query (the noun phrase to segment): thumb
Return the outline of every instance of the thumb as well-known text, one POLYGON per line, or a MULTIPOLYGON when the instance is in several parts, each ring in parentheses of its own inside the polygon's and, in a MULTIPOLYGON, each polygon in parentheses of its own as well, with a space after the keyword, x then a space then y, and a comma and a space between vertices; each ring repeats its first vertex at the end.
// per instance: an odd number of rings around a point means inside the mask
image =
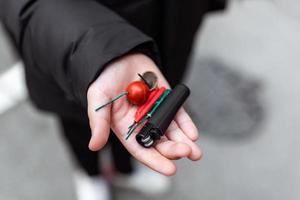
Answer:
POLYGON ((88 91, 87 97, 88 103, 88 112, 89 122, 91 130, 92 135, 89 144, 89 149, 93 151, 97 151, 104 147, 108 140, 109 135, 110 131, 110 114, 111 106, 109 105, 103 108, 96 112, 95 109, 101 105, 109 101, 109 98, 102 92, 96 89, 90 88, 88 91))

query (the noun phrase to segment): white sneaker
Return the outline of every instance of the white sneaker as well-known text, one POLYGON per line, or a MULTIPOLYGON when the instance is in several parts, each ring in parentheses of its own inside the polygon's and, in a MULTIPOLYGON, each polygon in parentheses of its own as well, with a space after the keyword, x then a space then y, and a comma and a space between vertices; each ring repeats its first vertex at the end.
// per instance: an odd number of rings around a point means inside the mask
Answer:
POLYGON ((74 175, 75 188, 76 190, 78 200, 110 200, 110 195, 109 186, 106 180, 101 176, 94 177, 90 177, 82 172, 76 171, 74 175))
POLYGON ((111 177, 111 184, 114 186, 127 189, 131 189, 142 193, 146 195, 160 195, 167 192, 170 188, 171 184, 171 179, 151 170, 143 166, 139 165, 138 165, 136 170, 131 174, 127 175, 121 174, 117 174, 113 177, 111 177))

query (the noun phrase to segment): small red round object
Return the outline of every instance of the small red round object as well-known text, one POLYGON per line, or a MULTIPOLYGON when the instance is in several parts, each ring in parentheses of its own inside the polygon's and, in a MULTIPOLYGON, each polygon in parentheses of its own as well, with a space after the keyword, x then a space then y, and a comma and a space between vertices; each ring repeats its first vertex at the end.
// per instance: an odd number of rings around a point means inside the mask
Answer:
POLYGON ((148 98, 149 94, 150 94, 149 87, 142 81, 135 81, 131 83, 130 83, 127 88, 126 91, 128 92, 127 97, 128 101, 133 104, 139 106, 145 103, 148 98))

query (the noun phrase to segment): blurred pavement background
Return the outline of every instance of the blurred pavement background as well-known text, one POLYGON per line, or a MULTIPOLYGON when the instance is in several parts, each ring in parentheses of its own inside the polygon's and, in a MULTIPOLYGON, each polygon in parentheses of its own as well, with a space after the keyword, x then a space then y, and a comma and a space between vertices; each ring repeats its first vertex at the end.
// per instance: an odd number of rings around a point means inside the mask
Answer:
MULTIPOLYGON (((232 1, 226 13, 214 13, 209 15, 195 42, 194 54, 190 63, 192 67, 186 79, 193 91, 188 108, 202 131, 200 143, 205 153, 202 161, 194 163, 184 160, 178 162, 178 175, 172 178, 174 186, 171 192, 165 196, 154 198, 145 197, 130 191, 113 188, 114 199, 131 200, 139 199, 189 200, 253 200, 262 199, 280 200, 284 199, 293 200, 300 200, 300 160, 298 156, 300 149, 300 78, 300 2, 296 0, 246 0, 242 1, 232 1)), ((76 199, 72 179, 72 163, 67 150, 60 138, 58 126, 53 116, 36 111, 27 99, 22 80, 22 68, 1 30, 0 33, 0 200, 50 200, 57 199, 72 200, 76 199)))

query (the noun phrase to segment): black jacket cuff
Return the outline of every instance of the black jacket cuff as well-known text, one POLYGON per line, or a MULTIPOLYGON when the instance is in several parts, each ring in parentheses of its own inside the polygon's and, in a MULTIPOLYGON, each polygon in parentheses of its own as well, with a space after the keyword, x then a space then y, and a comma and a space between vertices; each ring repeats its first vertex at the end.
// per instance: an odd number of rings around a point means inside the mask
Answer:
MULTIPOLYGON (((87 91, 90 85, 100 74, 106 65, 115 59, 132 52, 141 52, 152 58, 154 62, 158 64, 160 62, 156 46, 152 39, 133 27, 121 22, 113 26, 115 28, 105 31, 107 32, 99 32, 97 26, 93 27, 84 37, 74 53, 70 57, 68 62, 70 74, 69 78, 70 78, 69 82, 73 90, 74 95, 81 105, 87 106, 87 91)), ((100 26, 100 30, 103 31, 103 30, 100 26)))

